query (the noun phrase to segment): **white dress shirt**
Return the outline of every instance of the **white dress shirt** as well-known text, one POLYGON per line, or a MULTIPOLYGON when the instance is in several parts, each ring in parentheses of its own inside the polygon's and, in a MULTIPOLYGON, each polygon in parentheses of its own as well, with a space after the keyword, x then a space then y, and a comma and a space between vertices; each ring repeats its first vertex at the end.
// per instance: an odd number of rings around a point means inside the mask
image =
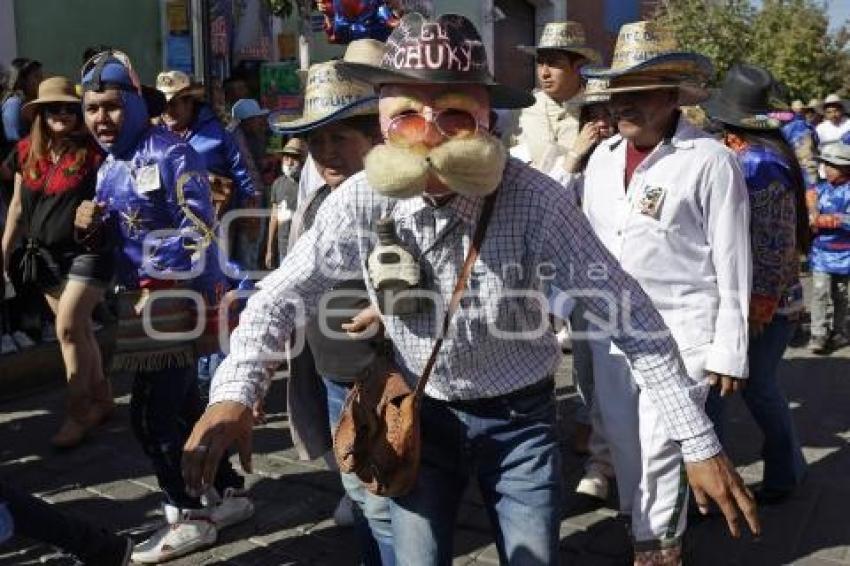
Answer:
POLYGON ((850 120, 845 116, 837 126, 827 119, 816 126, 816 131, 820 148, 833 143, 839 142, 844 135, 850 130, 850 120))
MULTIPOLYGON (((671 437, 681 442, 685 460, 696 461, 711 457, 721 450, 711 423, 703 411, 700 386, 688 377, 671 335, 639 285, 623 271, 594 234, 569 192, 554 180, 515 160, 509 160, 498 193, 489 227, 462 300, 424 393, 439 400, 472 400, 504 395, 536 383, 555 372, 562 354, 548 322, 547 298, 553 287, 578 294, 590 313, 611 322, 612 338, 630 360, 638 380, 662 411, 671 437), (628 310, 618 308, 622 296, 631 298, 628 310)), ((400 240, 421 262, 424 288, 436 292, 441 302, 447 303, 469 248, 483 199, 458 196, 442 207, 431 206, 421 198, 394 200, 378 195, 368 185, 364 174, 357 174, 332 193, 321 207, 313 225, 297 242, 279 268, 262 281, 262 289, 250 298, 230 342, 230 353, 215 374, 210 403, 231 400, 250 406, 263 392, 278 361, 267 354, 282 351, 293 330, 315 314, 322 295, 338 280, 365 275, 367 257, 376 243, 372 228, 380 217, 393 216, 400 240)), ((431 310, 420 314, 382 317, 395 349, 395 360, 411 384, 422 371, 440 327, 441 315, 431 310)))
POLYGON ((748 195, 742 171, 734 154, 717 141, 682 118, 672 138, 663 140, 634 172, 627 190, 624 184, 627 142, 619 135, 601 143, 593 153, 584 174, 583 205, 594 231, 626 271, 637 279, 663 317, 682 351, 709 344, 706 370, 739 378, 747 376, 748 314, 751 279, 751 257, 748 195))

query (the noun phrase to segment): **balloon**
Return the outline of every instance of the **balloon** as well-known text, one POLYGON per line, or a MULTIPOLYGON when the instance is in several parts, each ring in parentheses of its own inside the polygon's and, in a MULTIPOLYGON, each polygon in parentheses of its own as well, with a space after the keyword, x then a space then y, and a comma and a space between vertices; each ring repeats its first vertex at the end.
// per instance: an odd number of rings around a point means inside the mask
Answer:
POLYGON ((330 43, 346 44, 354 40, 365 38, 370 38, 385 41, 393 29, 398 23, 399 17, 386 0, 319 0, 317 4, 319 11, 324 14, 324 29, 330 43))

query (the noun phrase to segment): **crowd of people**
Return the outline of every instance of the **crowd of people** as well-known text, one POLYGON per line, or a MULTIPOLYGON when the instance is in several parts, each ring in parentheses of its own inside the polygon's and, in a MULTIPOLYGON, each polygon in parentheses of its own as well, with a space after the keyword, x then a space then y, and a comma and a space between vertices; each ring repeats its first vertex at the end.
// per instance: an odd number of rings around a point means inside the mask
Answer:
POLYGON ((137 543, 61 513, 0 479, 1 532, 45 539, 92 564, 160 563, 214 544, 219 531, 250 518, 255 507, 228 455, 235 446, 244 471, 250 472, 250 439, 272 377, 285 364, 290 431, 299 457, 339 467, 344 493, 335 518, 355 528, 363 565, 450 564, 458 505, 470 479, 477 481, 492 522, 501 563, 556 564, 564 489, 605 501, 616 481, 620 511, 630 527, 636 565, 680 564, 691 496, 699 513, 718 506, 733 536, 760 530, 756 507, 786 501, 806 478, 806 465, 789 406, 776 378, 784 353, 806 317, 800 266, 812 272, 810 350, 823 356, 847 344, 850 291, 850 120, 839 96, 776 108, 778 85, 768 70, 739 61, 712 94, 705 87, 715 73, 710 58, 678 49, 671 33, 651 21, 623 25, 609 67, 589 44, 579 22, 549 22, 537 45, 519 48, 535 60, 539 89, 529 93, 494 81, 478 30, 463 16, 409 14, 386 41, 352 41, 342 59, 312 65, 306 75, 303 114, 294 120, 263 108, 232 83, 229 114, 223 118, 206 100, 204 88, 181 71, 165 70, 152 86, 142 84, 126 54, 104 45, 87 49, 79 78, 48 77, 37 60, 15 59, 3 101, 3 356, 31 347, 48 320, 54 320, 68 385, 65 417, 51 444, 72 449, 114 413, 110 373, 132 374, 131 427, 162 488, 165 525, 137 543), (724 450, 723 404, 738 391, 763 434, 764 478, 755 494, 746 487, 724 450), (568 341, 580 399, 572 449, 589 457, 577 486, 563 485, 553 379, 568 341), (115 318, 117 341, 106 356, 95 331, 115 318), (43 303, 49 308, 33 323, 17 315, 43 303), (267 150, 271 133, 287 139, 273 156, 267 150), (392 439, 408 425, 414 431, 398 445, 392 439))

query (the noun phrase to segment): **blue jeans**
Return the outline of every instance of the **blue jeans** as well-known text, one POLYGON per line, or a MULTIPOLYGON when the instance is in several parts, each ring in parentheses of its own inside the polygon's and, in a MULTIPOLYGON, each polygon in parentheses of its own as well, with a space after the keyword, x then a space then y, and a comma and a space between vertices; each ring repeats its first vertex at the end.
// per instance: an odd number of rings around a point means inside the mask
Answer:
MULTIPOLYGON (((778 314, 765 328, 761 335, 751 339, 748 352, 749 368, 749 377, 742 393, 743 399, 763 434, 762 456, 764 460, 763 488, 785 490, 792 489, 802 481, 806 471, 806 465, 787 400, 778 383, 777 371, 785 350, 794 334, 797 322, 778 314)), ((712 388, 707 408, 722 441, 722 403, 716 388, 712 388)))
POLYGON ((475 473, 493 527, 501 563, 520 566, 557 564, 561 494, 561 461, 556 439, 554 385, 548 380, 526 391, 496 399, 450 403, 424 398, 421 411, 422 459, 416 486, 408 495, 392 499, 391 510, 397 563, 405 565, 452 565, 453 537, 457 512, 469 478, 475 473))
MULTIPOLYGON (((181 470, 182 449, 194 426, 205 409, 200 397, 195 368, 168 368, 157 371, 138 372, 134 378, 130 407, 132 428, 136 437, 152 465, 160 487, 164 493, 167 503, 180 508, 201 508, 200 500, 187 493, 181 470)), ((227 487, 240 488, 244 487, 244 479, 235 471, 227 458, 223 458, 219 464, 213 484, 221 494, 227 487)))
POLYGON ((197 361, 197 373, 198 385, 202 402, 206 405, 209 399, 209 394, 212 380, 218 367, 225 360, 225 355, 220 351, 215 353, 199 357, 197 361))
MULTIPOLYGON (((361 544, 365 566, 395 566, 395 554, 393 546, 393 531, 390 519, 389 499, 375 495, 368 491, 354 473, 341 473, 342 484, 347 494, 356 505, 355 516, 355 527, 361 544)), ((350 388, 347 384, 336 381, 329 377, 323 377, 327 393, 328 413, 332 432, 341 415, 345 400, 350 388)))

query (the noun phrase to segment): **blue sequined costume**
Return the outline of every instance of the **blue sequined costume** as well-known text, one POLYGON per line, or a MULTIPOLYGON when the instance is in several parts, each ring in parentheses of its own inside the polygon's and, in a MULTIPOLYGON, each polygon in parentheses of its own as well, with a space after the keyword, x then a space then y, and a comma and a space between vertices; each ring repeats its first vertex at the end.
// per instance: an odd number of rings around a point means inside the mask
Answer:
POLYGON ((817 198, 817 212, 822 217, 826 216, 835 217, 834 228, 819 228, 813 240, 811 255, 811 269, 815 271, 839 275, 850 275, 850 182, 835 186, 823 180, 815 189, 817 198))

